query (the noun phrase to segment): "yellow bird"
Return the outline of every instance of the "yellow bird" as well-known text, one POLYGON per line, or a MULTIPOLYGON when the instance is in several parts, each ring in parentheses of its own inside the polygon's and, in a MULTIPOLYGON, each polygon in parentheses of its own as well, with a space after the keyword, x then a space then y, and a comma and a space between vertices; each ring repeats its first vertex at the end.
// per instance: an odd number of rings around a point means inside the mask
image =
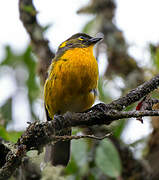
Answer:
MULTIPOLYGON (((48 78, 45 83, 44 88, 44 100, 47 118, 47 120, 53 120, 54 116, 60 114, 62 115, 68 111, 73 112, 81 112, 86 110, 91 107, 95 100, 96 92, 98 77, 98 65, 96 60, 93 54, 93 46, 103 38, 95 38, 83 33, 77 33, 65 41, 60 45, 56 54, 51 64, 49 69, 48 78)), ((70 158, 70 141, 60 141, 50 147, 46 148, 50 148, 49 152, 50 154, 47 153, 46 159, 50 161, 54 166, 59 165, 67 166, 70 158)), ((60 133, 56 132, 55 135, 71 135, 71 129, 60 131, 60 133)))

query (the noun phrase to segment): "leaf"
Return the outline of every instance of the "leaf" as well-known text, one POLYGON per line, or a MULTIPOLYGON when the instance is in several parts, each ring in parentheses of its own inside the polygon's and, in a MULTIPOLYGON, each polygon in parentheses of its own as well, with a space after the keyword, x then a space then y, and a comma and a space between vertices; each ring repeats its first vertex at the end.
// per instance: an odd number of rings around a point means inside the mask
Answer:
POLYGON ((93 19, 89 21, 84 27, 82 31, 87 34, 90 34, 91 30, 92 31, 94 24, 95 26, 94 22, 95 24, 95 19, 93 19))
POLYGON ((67 175, 71 174, 69 175, 73 174, 76 174, 78 172, 78 168, 77 163, 74 159, 75 158, 71 158, 71 160, 65 170, 65 171, 67 174, 67 175))
POLYGON ((107 103, 112 101, 112 100, 109 94, 109 91, 106 91, 105 87, 104 86, 104 79, 101 77, 100 76, 98 83, 98 88, 99 96, 99 100, 104 101, 102 102, 107 102, 107 103))
MULTIPOLYGON (((31 47, 29 46, 23 51, 25 52, 18 53, 14 52, 10 46, 6 46, 5 49, 5 56, 3 60, 2 60, 0 64, 0 68, 4 66, 7 66, 12 69, 13 72, 15 72, 15 76, 14 76, 16 83, 17 89, 21 88, 22 85, 26 90, 27 87, 27 92, 30 107, 30 111, 32 116, 32 119, 37 119, 37 115, 35 113, 33 104, 38 97, 39 97, 40 89, 40 82, 37 76, 36 71, 37 61, 35 57, 36 56, 33 56, 31 47), (21 78, 21 73, 19 73, 19 69, 23 70, 21 72, 25 71, 26 73, 26 77, 23 73, 21 78)), ((4 119, 10 120, 12 118, 8 116, 10 115, 11 117, 11 110, 10 113, 4 113, 7 115, 7 118, 4 117, 4 119)), ((8 106, 8 112, 10 108, 8 106)), ((5 125, 7 125, 7 120, 5 125)), ((7 109, 6 107, 3 108, 7 109)))
POLYGON ((9 141, 15 143, 16 143, 18 139, 22 134, 24 132, 18 131, 6 131, 6 129, 2 126, 0 126, 0 138, 5 139, 3 140, 9 141))
POLYGON ((6 126, 7 125, 10 120, 11 122, 12 117, 11 116, 12 102, 12 98, 9 98, 3 106, 1 106, 0 113, 1 113, 3 118, 5 122, 4 123, 5 128, 6 126))
POLYGON ((101 142, 98 148, 97 148, 95 160, 96 163, 98 168, 105 174, 111 177, 116 178, 120 176, 122 170, 121 163, 118 152, 113 144, 109 139, 106 139, 102 141, 101 142))
POLYGON ((73 141, 72 144, 72 154, 74 158, 78 165, 79 166, 80 166, 84 165, 87 161, 87 145, 85 141, 83 140, 79 140, 77 141, 73 141))
POLYGON ((4 139, 5 140, 9 140, 9 137, 7 132, 3 126, 0 126, 0 138, 4 139))
POLYGON ((23 133, 22 131, 9 131, 8 134, 8 140, 11 142, 16 143, 18 139, 23 133))
POLYGON ((92 35, 98 33, 99 31, 100 26, 101 28, 101 17, 99 16, 96 16, 92 17, 93 18, 89 21, 87 22, 89 23, 85 23, 87 24, 83 27, 82 32, 87 34, 91 34, 89 35, 93 34, 92 35))
POLYGON ((14 68, 16 67, 17 63, 21 61, 21 58, 18 54, 14 53, 10 46, 6 46, 5 49, 5 55, 6 53, 5 57, 0 64, 1 65, 5 65, 10 66, 14 68))
POLYGON ((74 140, 76 141, 72 141, 72 156, 75 162, 76 166, 75 168, 78 168, 78 172, 77 170, 75 174, 78 174, 80 176, 85 175, 88 170, 88 154, 87 149, 88 149, 86 141, 82 140, 77 140, 79 141, 74 140))
POLYGON ((156 62, 156 67, 158 71, 159 69, 159 48, 157 48, 156 53, 156 57, 155 62, 156 60, 155 64, 156 62))
POLYGON ((117 138, 121 138, 120 137, 124 129, 127 122, 125 119, 121 119, 123 120, 118 121, 117 125, 114 127, 113 132, 113 136, 117 138))
POLYGON ((31 14, 31 15, 35 16, 37 13, 33 6, 29 5, 23 5, 22 9, 26 12, 31 14))
MULTIPOLYGON (((75 141, 77 140, 72 141, 71 144, 71 160, 68 165, 66 169, 65 170, 68 175, 73 175, 73 173, 76 177, 76 179, 81 179, 82 176, 87 173, 88 169, 88 147, 87 142, 81 139, 82 140, 75 141)), ((77 132, 78 131, 80 131, 76 129, 76 134, 77 132)))
POLYGON ((153 62, 153 63, 157 70, 159 70, 159 47, 152 44, 150 44, 149 48, 150 46, 151 58, 153 62))
POLYGON ((42 27, 43 32, 45 32, 53 25, 50 23, 42 27))
POLYGON ((5 54, 6 54, 4 59, 2 60, 1 65, 11 65, 12 64, 12 60, 11 60, 13 56, 13 54, 10 46, 6 46, 5 49, 5 54))

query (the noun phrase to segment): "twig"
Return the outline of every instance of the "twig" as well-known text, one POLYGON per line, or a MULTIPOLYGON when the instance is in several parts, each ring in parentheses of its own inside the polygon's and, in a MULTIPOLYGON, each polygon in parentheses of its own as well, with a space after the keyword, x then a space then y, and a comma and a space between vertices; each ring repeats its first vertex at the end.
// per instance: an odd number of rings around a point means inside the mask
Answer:
MULTIPOLYGON (((120 111, 124 109, 128 106, 138 101, 142 98, 147 95, 154 90, 159 86, 159 74, 155 76, 155 77, 139 86, 136 88, 132 90, 126 95, 125 96, 118 99, 114 101, 109 104, 108 104, 102 108, 103 110, 108 109, 114 109, 120 111)), ((97 105, 92 108, 98 108, 98 106, 100 105, 97 105)))
POLYGON ((130 118, 140 117, 147 116, 159 116, 159 111, 157 110, 145 110, 143 111, 129 111, 125 112, 111 111, 109 112, 112 117, 114 116, 115 120, 117 119, 130 118))
POLYGON ((52 136, 54 140, 54 137, 56 142, 58 141, 62 141, 75 140, 86 138, 88 138, 98 140, 102 140, 106 138, 107 138, 113 134, 109 133, 103 136, 99 137, 92 135, 80 135, 72 136, 74 135, 70 136, 52 136))

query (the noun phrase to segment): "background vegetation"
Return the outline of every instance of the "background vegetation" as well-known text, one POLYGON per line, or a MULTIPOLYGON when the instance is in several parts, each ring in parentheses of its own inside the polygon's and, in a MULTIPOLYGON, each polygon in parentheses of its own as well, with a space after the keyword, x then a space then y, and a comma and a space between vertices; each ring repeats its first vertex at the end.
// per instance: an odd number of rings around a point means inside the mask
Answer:
MULTIPOLYGON (((109 132, 113 134, 111 138, 100 141, 83 139, 83 140, 72 141, 72 148, 71 161, 66 169, 60 168, 53 168, 42 163, 42 155, 37 157, 36 152, 30 152, 28 155, 36 168, 36 173, 27 169, 29 173, 25 173, 27 168, 22 167, 23 176, 18 169, 14 176, 15 179, 48 179, 93 180, 98 179, 102 180, 107 179, 129 179, 134 180, 143 179, 147 173, 151 171, 147 177, 153 180, 159 179, 159 163, 155 161, 159 156, 159 141, 159 128, 158 117, 151 118, 152 133, 149 136, 139 139, 133 143, 125 144, 122 136, 129 123, 128 119, 118 121, 113 123, 109 126, 96 127, 83 130, 77 128, 73 130, 73 135, 81 132, 89 134, 103 135, 109 132), (39 167, 41 167, 41 172, 39 167)), ((104 33, 104 40, 96 49, 97 60, 100 60, 101 55, 105 57, 104 61, 108 64, 105 68, 104 73, 100 76, 98 89, 99 93, 98 100, 106 103, 110 102, 114 99, 117 91, 118 96, 123 95, 131 89, 137 86, 157 74, 159 70, 159 45, 149 44, 149 67, 139 66, 136 59, 128 53, 128 45, 121 30, 114 24, 114 17, 116 8, 116 4, 114 0, 90 0, 89 5, 83 7, 77 12, 79 15, 84 14, 93 15, 91 20, 80 31, 93 35, 99 32, 104 33)), ((42 109, 43 97, 43 86, 46 70, 43 66, 44 61, 39 60, 39 54, 37 44, 39 45, 42 40, 36 39, 32 34, 34 29, 31 30, 30 35, 31 42, 22 53, 14 52, 10 46, 5 46, 5 56, 0 63, 0 76, 4 78, 10 76, 16 87, 9 86, 16 90, 9 96, 0 107, 0 138, 14 143, 23 132, 13 129, 14 125, 13 120, 17 122, 15 113, 19 111, 20 107, 15 102, 19 98, 24 98, 28 108, 28 121, 36 121, 44 119, 44 113, 38 113, 42 109)), ((22 7, 24 11, 31 14, 36 18, 36 11, 31 5, 22 7)), ((51 61, 51 57, 55 56, 53 51, 46 59, 46 68, 51 61)), ((43 36, 48 27, 42 27, 40 38, 43 36)), ((157 90, 150 96, 158 98, 159 94, 157 90)), ((130 106, 127 110, 135 109, 135 106, 130 106)), ((22 113, 21 120, 24 118, 22 113)), ((26 28, 27 25, 23 22, 26 28)))

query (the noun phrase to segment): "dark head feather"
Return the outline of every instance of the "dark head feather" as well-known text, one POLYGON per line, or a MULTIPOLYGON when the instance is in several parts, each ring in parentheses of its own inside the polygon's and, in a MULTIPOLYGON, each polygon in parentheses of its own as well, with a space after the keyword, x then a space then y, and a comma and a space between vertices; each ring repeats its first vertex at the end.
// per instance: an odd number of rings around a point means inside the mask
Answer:
POLYGON ((60 45, 57 52, 58 55, 63 54, 66 50, 74 48, 85 48, 95 44, 103 38, 95 38, 88 35, 84 33, 78 33, 76 34, 75 34, 62 43, 60 45))

